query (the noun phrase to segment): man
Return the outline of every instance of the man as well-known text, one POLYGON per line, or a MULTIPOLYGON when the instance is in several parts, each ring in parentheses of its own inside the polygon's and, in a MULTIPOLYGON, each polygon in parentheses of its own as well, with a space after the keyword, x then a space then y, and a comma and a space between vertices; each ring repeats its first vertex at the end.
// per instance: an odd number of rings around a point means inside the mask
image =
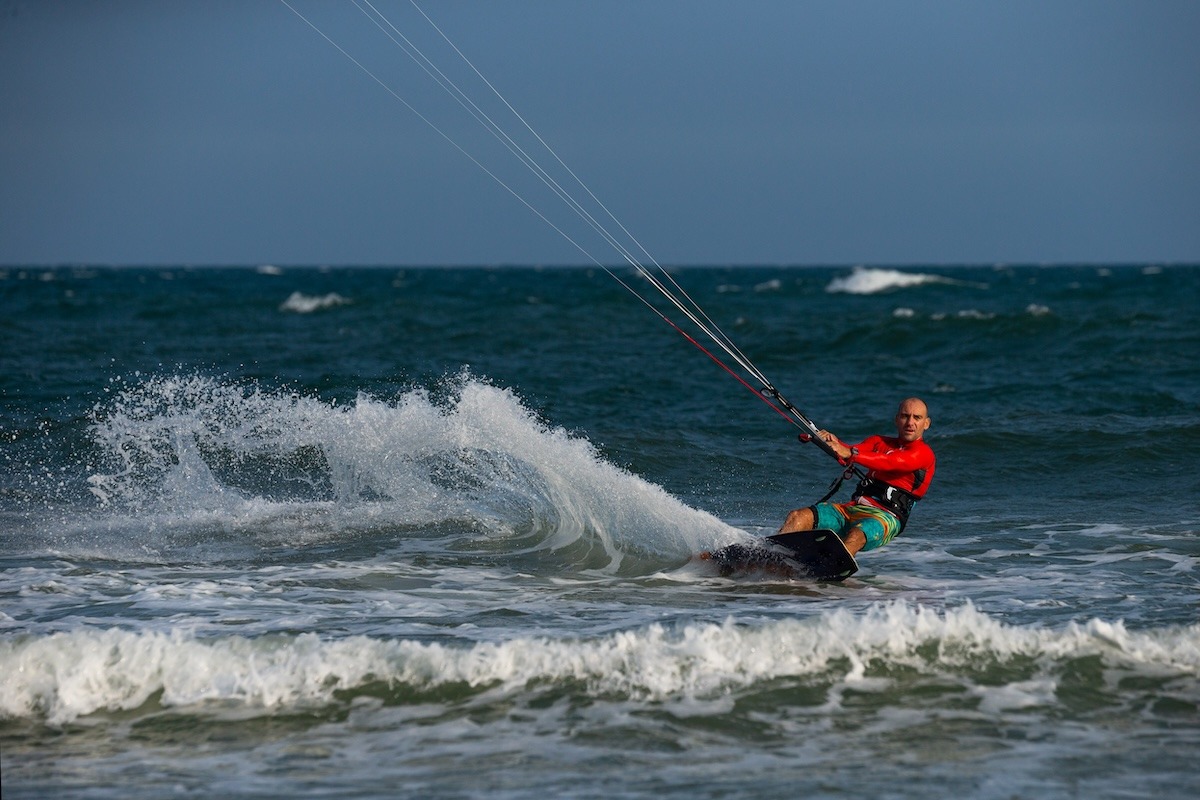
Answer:
POLYGON ((904 527, 914 502, 924 496, 935 472, 935 454, 922 437, 931 424, 926 403, 917 398, 908 398, 901 403, 895 417, 897 437, 873 436, 856 445, 848 445, 824 429, 818 433, 846 464, 858 465, 868 470, 867 476, 859 485, 849 503, 820 503, 810 507, 791 511, 780 528, 780 534, 817 528, 833 530, 841 538, 852 555, 864 549, 871 550, 884 546, 904 527))

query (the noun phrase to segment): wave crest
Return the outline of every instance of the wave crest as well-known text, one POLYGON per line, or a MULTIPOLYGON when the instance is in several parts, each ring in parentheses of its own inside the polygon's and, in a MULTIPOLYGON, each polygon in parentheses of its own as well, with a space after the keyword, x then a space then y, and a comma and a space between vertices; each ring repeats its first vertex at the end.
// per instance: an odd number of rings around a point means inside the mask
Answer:
POLYGON ((843 293, 864 295, 877 294, 897 289, 930 284, 958 284, 962 282, 942 276, 933 274, 907 272, 891 269, 855 267, 850 275, 834 278, 825 289, 829 293, 843 293))
POLYGON ((0 669, 7 677, 0 698, 0 714, 60 725, 99 711, 133 710, 149 703, 219 713, 232 707, 238 715, 269 714, 344 702, 383 684, 392 703, 420 702, 423 695, 460 688, 465 698, 480 698, 486 693, 517 695, 552 687, 597 699, 667 703, 712 698, 785 679, 819 683, 835 694, 846 687, 878 692, 905 680, 942 682, 978 699, 980 710, 993 713, 1030 704, 1054 704, 1057 684, 1078 677, 1080 659, 1098 659, 1104 665, 1088 690, 1119 703, 1115 675, 1137 674, 1156 684, 1145 692, 1162 693, 1160 682, 1178 679, 1172 691, 1187 702, 1200 702, 1200 625, 1133 632, 1119 622, 1094 620, 1056 630, 1002 624, 969 605, 941 612, 905 603, 888 603, 857 613, 841 610, 809 618, 750 623, 693 623, 673 627, 657 624, 592 639, 521 637, 501 642, 449 643, 351 637, 326 641, 312 634, 198 639, 186 634, 90 629, 0 642, 0 669), (1035 699, 1029 695, 1032 686, 1042 687, 1035 699))
POLYGON ((316 296, 306 295, 296 290, 279 306, 279 310, 303 314, 308 314, 316 311, 351 304, 350 300, 337 293, 328 293, 324 295, 316 296))

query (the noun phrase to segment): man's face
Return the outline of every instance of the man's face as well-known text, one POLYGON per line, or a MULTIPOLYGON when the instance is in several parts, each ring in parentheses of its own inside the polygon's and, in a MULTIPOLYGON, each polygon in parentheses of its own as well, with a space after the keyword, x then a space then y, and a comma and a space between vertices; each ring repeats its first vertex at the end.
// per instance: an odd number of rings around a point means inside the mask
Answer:
POLYGON ((895 417, 895 421, 898 437, 904 442, 911 442, 922 438, 923 434, 930 426, 927 408, 920 400, 906 400, 900 407, 895 417))

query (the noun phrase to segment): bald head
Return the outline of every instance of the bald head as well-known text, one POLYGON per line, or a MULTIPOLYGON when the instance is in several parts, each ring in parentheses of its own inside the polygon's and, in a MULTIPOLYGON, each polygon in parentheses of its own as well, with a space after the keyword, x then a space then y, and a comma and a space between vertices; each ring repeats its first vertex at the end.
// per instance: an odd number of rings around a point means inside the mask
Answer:
POLYGON ((926 402, 913 396, 902 401, 899 406, 895 418, 895 423, 898 437, 905 442, 911 442, 921 439, 931 423, 926 402))

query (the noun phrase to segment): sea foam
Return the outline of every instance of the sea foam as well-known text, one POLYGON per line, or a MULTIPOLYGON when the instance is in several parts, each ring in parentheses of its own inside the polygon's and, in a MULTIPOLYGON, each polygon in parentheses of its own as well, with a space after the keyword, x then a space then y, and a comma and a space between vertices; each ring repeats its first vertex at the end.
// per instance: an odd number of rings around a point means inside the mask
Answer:
POLYGON ((785 678, 879 693, 904 676, 920 675, 979 699, 982 713, 1056 702, 1055 687, 1080 659, 1099 658, 1108 676, 1092 690, 1101 695, 1122 674, 1182 680, 1173 690, 1182 702, 1200 702, 1200 625, 1133 632, 1120 623, 1095 620, 1058 629, 1005 625, 968 605, 939 612, 922 606, 898 602, 875 605, 859 613, 839 609, 806 619, 647 626, 592 638, 521 636, 498 642, 435 642, 355 636, 331 640, 311 634, 198 639, 190 634, 92 629, 0 641, 0 670, 6 677, 0 696, 0 715, 11 718, 34 718, 57 726, 95 712, 137 709, 149 702, 210 713, 267 714, 343 702, 357 691, 378 683, 406 689, 396 702, 421 702, 421 694, 461 686, 468 696, 488 692, 515 695, 555 685, 593 698, 667 703, 709 699, 785 678))

